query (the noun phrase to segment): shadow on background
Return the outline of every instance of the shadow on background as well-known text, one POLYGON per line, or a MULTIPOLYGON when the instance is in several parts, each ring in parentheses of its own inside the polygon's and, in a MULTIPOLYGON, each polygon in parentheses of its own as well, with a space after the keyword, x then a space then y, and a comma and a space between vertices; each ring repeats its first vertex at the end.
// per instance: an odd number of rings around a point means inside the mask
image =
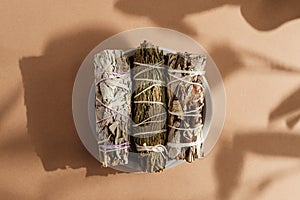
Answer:
MULTIPOLYGON (((233 193, 238 186, 245 162, 244 160, 247 153, 249 152, 261 155, 281 157, 289 157, 300 158, 299 144, 300 146, 300 137, 296 135, 277 133, 257 132, 252 133, 243 133, 235 135, 233 139, 233 144, 226 141, 221 142, 220 146, 215 159, 215 170, 217 185, 217 199, 222 200, 226 200, 230 199, 233 193)), ((276 179, 282 178, 282 174, 277 174, 277 176, 266 177, 263 181, 258 183, 256 187, 256 192, 261 192, 267 188, 272 182, 278 180, 276 179)), ((281 173, 286 174, 286 171, 281 173)), ((294 169, 291 173, 295 172, 294 169)))
POLYGON ((295 19, 300 18, 300 5, 298 0, 250 0, 252 1, 246 0, 241 0, 241 12, 246 21, 253 27, 258 30, 266 31, 274 29, 287 22, 295 19))
MULTIPOLYGON (((300 74, 300 68, 297 66, 290 66, 283 64, 277 62, 279 61, 275 61, 270 58, 266 57, 255 52, 249 51, 249 50, 234 46, 229 43, 222 43, 213 45, 209 52, 212 58, 218 67, 222 75, 222 78, 226 80, 229 76, 242 69, 246 67, 249 72, 266 73, 277 73, 275 72, 294 74, 300 74)), ((298 102, 298 109, 299 107, 299 101, 298 102)), ((296 104, 296 102, 293 103, 296 104)))
POLYGON ((27 111, 27 125, 28 133, 37 153, 41 160, 45 171, 52 171, 58 169, 74 168, 72 169, 83 168, 87 169, 87 176, 96 175, 105 175, 118 173, 110 168, 102 168, 99 162, 92 157, 83 146, 76 132, 72 115, 72 92, 74 80, 81 63, 85 57, 95 46, 114 33, 108 30, 87 29, 83 31, 75 31, 72 33, 55 38, 47 44, 43 56, 21 58, 19 62, 22 76, 25 93, 25 103, 27 111))
POLYGON ((210 55, 218 67, 218 69, 219 69, 223 79, 226 79, 227 77, 245 67, 245 62, 244 64, 243 55, 246 53, 240 50, 241 51, 239 51, 231 45, 226 43, 222 43, 214 46, 212 48, 209 52, 210 52, 210 55))
MULTIPOLYGON (((220 142, 215 159, 215 170, 217 185, 217 200, 230 200, 234 192, 239 186, 241 177, 245 163, 245 157, 246 153, 250 152, 262 155, 276 156, 295 157, 300 157, 299 144, 300 146, 300 139, 299 135, 294 135, 278 133, 271 133, 265 132, 242 133, 234 135, 233 142, 225 141, 220 142)), ((235 47, 226 43, 214 45, 210 52, 211 56, 219 68, 224 80, 241 69, 246 68, 248 72, 266 73, 270 74, 270 72, 279 73, 300 74, 299 66, 290 66, 284 65, 251 51, 235 47), (246 60, 251 62, 246 63, 246 60)), ((300 88, 299 88, 282 101, 269 115, 269 122, 286 117, 288 115, 295 113, 292 117, 287 117, 286 122, 289 128, 293 128, 299 121, 300 117, 300 88)), ((275 175, 264 177, 264 180, 256 184, 255 191, 249 192, 253 195, 257 195, 262 192, 274 182, 298 170, 299 166, 294 170, 289 170, 290 172, 285 171, 275 175)))
POLYGON ((278 105, 274 108, 274 110, 270 113, 269 118, 269 122, 271 123, 277 120, 282 118, 286 118, 286 121, 287 127, 291 129, 299 122, 300 118, 300 87, 294 91, 278 105))
POLYGON ((14 90, 12 90, 10 94, 9 94, 7 98, 2 98, 2 101, 0 105, 0 125, 4 120, 5 116, 13 109, 13 105, 12 102, 13 102, 21 96, 21 87, 17 86, 19 87, 14 90))
POLYGON ((145 16, 151 19, 155 23, 160 26, 171 28, 190 34, 196 34, 196 30, 183 21, 186 15, 203 12, 227 5, 231 5, 240 6, 241 12, 246 21, 253 27, 256 29, 265 31, 274 29, 286 22, 300 17, 300 5, 298 0, 251 0, 253 1, 245 0, 218 0, 214 1, 204 0, 187 0, 183 1, 179 0, 167 1, 154 0, 150 1, 146 0, 119 0, 115 3, 115 7, 125 13, 132 15, 145 16))

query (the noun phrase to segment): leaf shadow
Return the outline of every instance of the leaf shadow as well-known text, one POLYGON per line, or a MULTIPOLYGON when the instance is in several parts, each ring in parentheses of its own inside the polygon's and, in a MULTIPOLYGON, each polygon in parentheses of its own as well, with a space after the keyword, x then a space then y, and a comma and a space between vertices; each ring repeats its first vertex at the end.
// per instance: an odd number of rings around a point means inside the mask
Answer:
POLYGON ((184 1, 178 0, 169 1, 151 0, 153 1, 141 0, 137 1, 133 0, 117 0, 114 6, 119 10, 127 14, 141 16, 145 16, 152 20, 157 25, 178 30, 193 35, 197 35, 196 29, 184 21, 185 17, 190 14, 206 12, 227 5, 240 6, 241 13, 245 20, 254 28, 258 30, 265 31, 272 30, 289 21, 300 17, 300 5, 297 0, 254 0, 250 1, 246 0, 219 0, 215 1, 199 0, 188 0, 184 1))
POLYGON ((270 74, 270 72, 275 73, 275 72, 293 74, 300 74, 300 69, 296 66, 291 66, 281 63, 270 58, 247 49, 240 48, 235 46, 230 43, 223 42, 223 43, 216 44, 212 45, 212 47, 209 52, 214 61, 219 69, 223 79, 225 79, 242 69, 246 69, 251 72, 266 73, 270 74))
POLYGON ((59 169, 73 168, 71 169, 86 168, 86 176, 98 175, 103 176, 120 173, 110 168, 105 168, 101 167, 99 162, 90 155, 84 147, 76 133, 72 115, 72 93, 73 85, 77 71, 84 58, 93 47, 115 32, 109 29, 100 29, 88 28, 86 29, 74 30, 73 32, 53 38, 46 46, 43 55, 39 56, 24 57, 19 60, 19 65, 22 76, 25 94, 24 98, 27 112, 27 131, 37 154, 41 159, 43 166, 46 171, 53 171, 59 169))
POLYGON ((269 123, 271 123, 282 118, 286 118, 286 121, 287 127, 291 129, 299 122, 300 118, 300 87, 294 91, 278 105, 275 107, 269 115, 269 123))
MULTIPOLYGON (((250 152, 255 154, 269 156, 278 157, 300 158, 300 152, 298 147, 300 143, 300 137, 297 135, 289 135, 277 132, 273 133, 263 132, 254 132, 252 133, 240 133, 235 135, 232 143, 226 141, 222 141, 216 156, 214 168, 216 177, 217 185, 217 199, 222 200, 227 200, 231 198, 234 192, 238 187, 240 183, 240 179, 242 175, 246 154, 250 152)), ((271 185, 271 182, 278 179, 273 179, 269 177, 263 182, 262 182, 257 186, 257 190, 265 190, 267 186, 271 185)), ((283 178, 279 174, 277 176, 283 178)), ((280 172, 283 174, 286 172, 280 172)))
POLYGON ((0 124, 4 119, 7 114, 14 108, 13 104, 17 98, 21 96, 20 90, 21 92, 21 87, 18 86, 18 87, 11 91, 9 95, 4 98, 5 97, 2 97, 2 101, 0 107, 0 124))

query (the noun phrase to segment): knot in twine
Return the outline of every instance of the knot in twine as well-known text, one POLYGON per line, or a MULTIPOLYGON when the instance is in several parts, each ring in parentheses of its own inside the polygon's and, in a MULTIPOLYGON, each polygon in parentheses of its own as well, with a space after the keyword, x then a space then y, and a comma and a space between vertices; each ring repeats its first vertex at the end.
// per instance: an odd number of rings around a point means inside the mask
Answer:
POLYGON ((136 145, 138 153, 139 152, 144 151, 157 152, 162 154, 164 158, 166 158, 164 154, 165 151, 166 155, 168 151, 167 150, 165 146, 161 144, 158 144, 154 146, 147 146, 145 142, 142 146, 138 145, 136 145))

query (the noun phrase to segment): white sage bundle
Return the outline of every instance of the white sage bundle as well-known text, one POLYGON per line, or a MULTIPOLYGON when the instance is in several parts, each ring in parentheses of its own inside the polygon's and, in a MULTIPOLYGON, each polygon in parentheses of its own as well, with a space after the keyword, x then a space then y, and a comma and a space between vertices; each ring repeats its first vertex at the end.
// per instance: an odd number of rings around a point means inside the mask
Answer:
POLYGON ((168 81, 167 85, 168 89, 168 145, 169 150, 168 153, 171 159, 184 159, 188 162, 192 162, 196 158, 200 158, 203 153, 203 133, 202 129, 203 125, 204 91, 203 82, 202 77, 205 73, 204 69, 206 61, 206 57, 203 55, 197 55, 185 53, 179 53, 175 54, 168 54, 168 81))
POLYGON ((94 73, 95 77, 96 99, 95 109, 96 121, 96 129, 98 136, 98 141, 100 161, 105 167, 110 166, 123 165, 128 163, 129 134, 131 109, 131 89, 130 68, 127 59, 122 50, 105 50, 95 55, 94 60, 94 73))

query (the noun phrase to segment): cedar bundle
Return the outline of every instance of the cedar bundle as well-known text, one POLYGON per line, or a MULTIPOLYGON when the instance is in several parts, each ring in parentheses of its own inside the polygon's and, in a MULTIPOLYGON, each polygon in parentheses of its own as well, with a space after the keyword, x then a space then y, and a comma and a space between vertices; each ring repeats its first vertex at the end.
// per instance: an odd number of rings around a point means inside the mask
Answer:
POLYGON ((101 163, 105 166, 114 166, 128 163, 129 131, 129 121, 131 113, 130 103, 131 99, 131 91, 130 68, 126 58, 121 50, 107 50, 95 55, 94 62, 95 69, 94 70, 95 79, 96 97, 95 113, 96 115, 96 130, 98 134, 99 154, 101 163))
POLYGON ((205 56, 201 55, 194 55, 186 53, 180 53, 176 54, 168 54, 168 112, 169 110, 168 119, 168 137, 169 157, 172 159, 184 159, 189 162, 191 162, 196 158, 202 157, 203 152, 203 131, 202 133, 203 120, 202 115, 204 103, 204 91, 202 77, 206 60, 205 56))
POLYGON ((167 101, 165 77, 166 77, 166 69, 164 66, 164 57, 163 52, 158 50, 158 48, 151 44, 144 41, 136 51, 133 57, 132 79, 133 83, 133 87, 132 104, 133 102, 132 114, 134 123, 132 127, 133 129, 133 137, 132 139, 134 148, 139 154, 140 163, 142 170, 147 172, 160 171, 165 168, 166 160, 166 149, 164 146, 167 139, 167 129, 166 125, 167 111, 166 105, 167 101))

